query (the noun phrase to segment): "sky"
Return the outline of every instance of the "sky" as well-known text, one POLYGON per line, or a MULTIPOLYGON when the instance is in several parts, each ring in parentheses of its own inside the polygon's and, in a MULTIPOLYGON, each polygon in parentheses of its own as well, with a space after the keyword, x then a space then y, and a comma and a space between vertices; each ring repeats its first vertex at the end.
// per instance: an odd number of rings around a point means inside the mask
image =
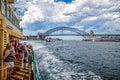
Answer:
POLYGON ((76 28, 84 31, 89 33, 90 30, 93 30, 95 34, 96 33, 107 33, 116 34, 120 34, 120 0, 15 0, 15 7, 17 8, 17 12, 18 12, 22 19, 21 23, 20 21, 20 26, 22 27, 24 31, 23 30, 24 35, 35 35, 39 32, 42 33, 48 30, 56 27, 60 27, 62 26, 76 28))

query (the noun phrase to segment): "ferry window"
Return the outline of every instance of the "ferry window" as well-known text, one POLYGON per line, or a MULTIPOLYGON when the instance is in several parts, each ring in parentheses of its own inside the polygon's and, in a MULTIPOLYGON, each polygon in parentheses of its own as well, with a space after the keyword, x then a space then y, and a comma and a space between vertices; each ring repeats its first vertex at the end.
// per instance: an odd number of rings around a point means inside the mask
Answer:
POLYGON ((16 18, 15 23, 18 28, 18 21, 16 17, 15 20, 16 18))
POLYGON ((18 20, 15 15, 14 19, 15 17, 15 24, 18 28, 19 26, 18 20))
POLYGON ((1 10, 3 15, 6 16, 6 6, 7 8, 6 1, 4 0, 2 0, 2 10, 1 10))
POLYGON ((13 24, 17 27, 19 27, 18 21, 15 15, 13 15, 13 24))
POLYGON ((11 14, 11 8, 8 6, 7 18, 11 21, 11 17, 12 19, 11 14))
POLYGON ((17 25, 16 24, 16 20, 17 20, 15 15, 13 15, 13 23, 16 27, 17 25))
POLYGON ((14 16, 12 11, 12 23, 14 23, 14 16))
POLYGON ((8 6, 7 18, 10 20, 10 7, 8 6))
POLYGON ((18 20, 16 18, 16 25, 18 28, 18 20))
POLYGON ((13 14, 10 8, 10 20, 12 23, 12 14, 13 14))
POLYGON ((1 11, 1 0, 0 1, 0 13, 1 11))
POLYGON ((16 19, 16 25, 19 29, 20 28, 19 23, 18 19, 17 21, 16 19))
POLYGON ((13 24, 15 24, 15 16, 13 14, 13 24))

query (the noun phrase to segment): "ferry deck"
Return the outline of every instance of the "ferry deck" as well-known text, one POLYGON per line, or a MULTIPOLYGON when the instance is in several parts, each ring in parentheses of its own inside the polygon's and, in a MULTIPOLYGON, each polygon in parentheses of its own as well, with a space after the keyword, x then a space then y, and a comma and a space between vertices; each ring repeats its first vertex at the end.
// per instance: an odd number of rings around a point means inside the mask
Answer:
MULTIPOLYGON (((7 43, 10 43, 10 40, 14 39, 15 40, 19 40, 23 38, 24 38, 22 31, 22 29, 19 24, 19 23, 21 20, 20 16, 18 15, 14 6, 14 0, 0 0, 0 80, 7 80, 7 69, 5 65, 5 63, 3 59, 3 52, 5 48, 7 43)), ((30 62, 26 63, 22 62, 18 62, 16 59, 15 63, 14 70, 12 74, 10 76, 10 80, 34 80, 31 75, 32 75, 32 63, 30 62)))

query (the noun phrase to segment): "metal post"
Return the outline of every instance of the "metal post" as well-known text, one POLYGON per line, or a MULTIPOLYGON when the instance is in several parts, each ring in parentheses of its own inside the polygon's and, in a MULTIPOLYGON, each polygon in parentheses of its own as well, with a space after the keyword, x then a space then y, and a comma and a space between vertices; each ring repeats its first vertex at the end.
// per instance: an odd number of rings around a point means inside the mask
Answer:
POLYGON ((2 30, 0 30, 0 79, 3 80, 3 51, 4 43, 3 39, 4 35, 4 31, 2 30))

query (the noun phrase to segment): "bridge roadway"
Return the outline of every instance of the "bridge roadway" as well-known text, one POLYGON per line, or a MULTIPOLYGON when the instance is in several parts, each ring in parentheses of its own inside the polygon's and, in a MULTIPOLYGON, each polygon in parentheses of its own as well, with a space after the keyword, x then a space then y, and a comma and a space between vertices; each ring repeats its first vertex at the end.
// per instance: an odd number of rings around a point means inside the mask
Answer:
MULTIPOLYGON (((50 34, 48 35, 43 35, 46 36, 91 36, 88 34, 50 34)), ((120 34, 94 34, 94 36, 120 36, 120 34)))
POLYGON ((91 36, 89 37, 98 36, 106 37, 109 36, 120 36, 120 34, 94 34, 93 30, 90 31, 90 33, 88 33, 84 31, 80 30, 76 28, 67 27, 61 26, 59 27, 57 27, 49 30, 42 34, 44 35, 42 35, 43 37, 48 36, 91 36), (63 33, 56 34, 52 34, 53 32, 61 30, 63 31, 66 30, 71 31, 77 33, 75 34, 67 34, 69 33, 65 34, 63 33))

